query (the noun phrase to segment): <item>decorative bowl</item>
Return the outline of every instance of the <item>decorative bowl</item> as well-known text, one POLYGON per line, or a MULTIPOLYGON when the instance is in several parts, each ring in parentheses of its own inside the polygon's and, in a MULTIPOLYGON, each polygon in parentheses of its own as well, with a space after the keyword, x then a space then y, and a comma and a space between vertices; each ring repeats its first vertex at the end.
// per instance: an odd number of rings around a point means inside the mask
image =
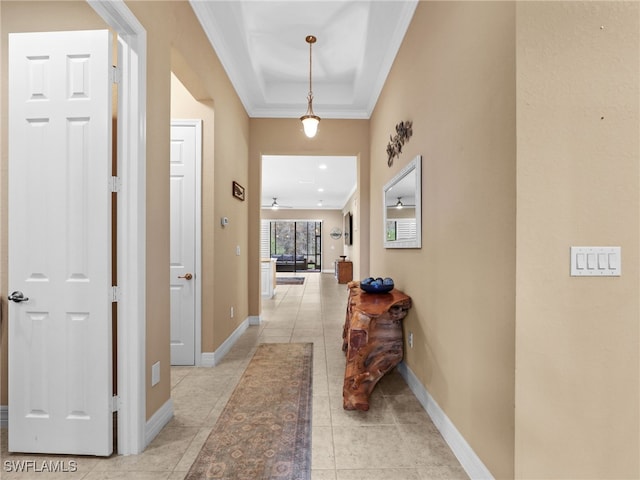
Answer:
POLYGON ((394 282, 392 278, 388 277, 384 278, 380 277, 374 278, 370 276, 360 281, 360 288, 364 291, 368 293, 386 293, 390 291, 394 288, 394 282))
POLYGON ((387 293, 391 291, 394 287, 394 285, 374 284, 364 284, 360 283, 360 288, 364 291, 368 293, 387 293))

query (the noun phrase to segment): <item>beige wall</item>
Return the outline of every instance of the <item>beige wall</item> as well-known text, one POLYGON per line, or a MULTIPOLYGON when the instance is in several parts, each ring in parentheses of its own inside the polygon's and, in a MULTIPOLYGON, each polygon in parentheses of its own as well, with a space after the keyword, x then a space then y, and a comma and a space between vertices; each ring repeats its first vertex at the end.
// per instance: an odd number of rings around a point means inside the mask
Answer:
MULTIPOLYGON (((126 2, 147 32, 147 211, 146 226, 147 246, 146 339, 147 387, 146 414, 149 419, 168 399, 170 394, 169 347, 168 260, 169 256, 169 140, 171 77, 171 68, 210 112, 214 104, 217 123, 213 128, 213 156, 208 149, 211 143, 211 132, 205 132, 207 150, 205 174, 210 181, 205 196, 208 217, 203 229, 209 246, 216 245, 212 260, 210 251, 205 260, 209 272, 217 265, 215 272, 206 277, 204 296, 213 297, 213 301, 204 304, 208 322, 203 325, 203 351, 213 351, 248 316, 247 283, 247 229, 248 203, 233 199, 230 193, 232 180, 248 184, 248 118, 221 65, 187 2, 126 2), (157 361, 161 361, 161 382, 154 387, 150 387, 150 367, 157 361), (234 220, 231 228, 221 232, 215 219, 225 214, 234 220), (229 318, 229 302, 235 307, 236 315, 234 319, 229 318), (240 245, 243 255, 235 257, 235 245, 240 245), (213 188, 213 176, 217 183, 221 187, 213 188), (212 157, 215 161, 212 175, 212 157)), ((2 0, 2 118, 6 120, 7 32, 105 28, 104 23, 85 2, 14 2, 2 0)), ((7 133, 5 120, 2 129, 2 248, 0 282, 2 296, 6 298, 6 270, 7 260, 6 231, 6 197, 7 133)), ((1 403, 6 405, 6 343, 2 351, 3 378, 1 403)), ((6 322, 3 322, 3 342, 6 342, 6 322)))
POLYGON ((640 478, 640 415, 638 242, 639 222, 639 4, 632 2, 421 2, 371 120, 371 270, 391 275, 415 301, 404 327, 414 333, 414 347, 406 352, 407 363, 496 478, 640 478), (409 252, 382 249, 380 208, 375 200, 376 191, 417 153, 423 156, 423 248, 409 252), (618 278, 573 278, 568 275, 570 245, 622 245, 624 274, 618 278), (415 133, 392 169, 386 168, 383 147, 396 122, 413 119, 415 133))
POLYGON ((515 237, 516 177, 515 106, 515 4, 503 2, 420 2, 371 120, 371 273, 394 278, 397 287, 412 297, 413 306, 404 322, 405 331, 414 333, 414 347, 405 349, 405 361, 496 478, 513 477, 515 329, 515 237), (422 249, 383 249, 382 187, 417 154, 422 155, 422 249), (386 146, 397 122, 413 120, 413 135, 390 169, 387 165, 386 146))
MULTIPOLYGON (((318 133, 315 138, 309 139, 304 135, 299 119, 260 119, 254 118, 250 120, 251 131, 249 160, 250 176, 249 191, 252 195, 250 199, 249 236, 249 289, 250 315, 260 315, 260 265, 259 261, 260 217, 261 213, 260 202, 262 155, 350 155, 358 157, 358 188, 360 219, 360 227, 365 231, 369 231, 369 120, 345 120, 325 119, 321 120, 318 133)), ((353 258, 355 270, 356 262, 367 271, 369 267, 369 235, 364 235, 359 238, 359 258, 353 258)))
MULTIPOLYGON (((247 187, 248 183, 248 150, 249 128, 248 117, 222 66, 202 30, 188 2, 141 1, 126 3, 146 29, 149 61, 148 105, 160 103, 159 111, 147 112, 158 125, 146 134, 152 138, 167 138, 170 119, 169 98, 171 87, 170 74, 172 70, 200 105, 193 107, 193 112, 206 114, 207 123, 203 138, 204 159, 203 196, 203 249, 209 250, 203 257, 203 301, 202 352, 213 352, 248 316, 247 276, 248 266, 248 201, 242 202, 231 196, 231 185, 234 180, 247 187), (221 216, 229 216, 230 224, 223 229, 218 221, 221 216), (241 256, 235 256, 236 246, 240 246, 241 256), (234 318, 230 314, 230 307, 234 307, 234 318), (215 112, 215 124, 211 124, 215 112)), ((147 351, 149 365, 153 363, 151 356, 168 358, 168 311, 162 310, 162 327, 147 351)), ((158 158, 157 182, 162 191, 159 195, 162 204, 168 203, 168 142, 158 158)), ((168 256, 168 216, 165 208, 161 215, 163 249, 168 256)), ((155 273, 163 280, 163 287, 168 284, 168 261, 157 266, 163 270, 155 273)), ((158 402, 148 406, 148 413, 156 410, 162 404, 158 402)), ((163 394, 157 400, 166 400, 163 394)))
POLYGON ((639 317, 639 127, 640 85, 639 58, 640 5, 636 2, 517 2, 517 118, 518 184, 516 310, 516 386, 515 475, 519 478, 556 478, 605 479, 640 478, 639 317), (571 245, 622 246, 622 276, 618 278, 569 277, 569 249, 571 245))
POLYGON ((261 209, 261 219, 266 220, 301 220, 322 221, 322 267, 323 271, 333 271, 333 262, 339 259, 339 256, 345 254, 344 238, 337 239, 332 239, 329 234, 332 228, 337 227, 342 229, 343 218, 341 210, 315 209, 310 210, 290 209, 280 209, 276 211, 269 209, 261 209))
MULTIPOLYGON (((214 145, 215 115, 212 100, 196 100, 176 76, 172 73, 171 90, 171 119, 177 119, 202 120, 202 144, 201 215, 201 236, 202 254, 201 274, 202 292, 213 292, 215 279, 214 260, 216 223, 214 216, 214 193, 215 189, 214 166, 214 145)), ((202 332, 201 347, 203 352, 213 351, 214 309, 214 294, 203 294, 201 299, 202 317, 202 332)), ((174 52, 171 58, 175 59, 177 54, 174 52)))

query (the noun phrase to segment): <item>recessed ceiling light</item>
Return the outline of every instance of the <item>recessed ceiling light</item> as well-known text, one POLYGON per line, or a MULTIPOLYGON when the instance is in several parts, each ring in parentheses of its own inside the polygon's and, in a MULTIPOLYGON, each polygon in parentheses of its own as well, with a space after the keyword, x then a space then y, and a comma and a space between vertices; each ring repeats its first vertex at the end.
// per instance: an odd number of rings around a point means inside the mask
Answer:
POLYGON ((321 169, 327 169, 327 165, 325 164, 320 164, 319 167, 321 169))
POLYGON ((318 192, 324 192, 324 188, 320 187, 319 189, 318 187, 318 192))

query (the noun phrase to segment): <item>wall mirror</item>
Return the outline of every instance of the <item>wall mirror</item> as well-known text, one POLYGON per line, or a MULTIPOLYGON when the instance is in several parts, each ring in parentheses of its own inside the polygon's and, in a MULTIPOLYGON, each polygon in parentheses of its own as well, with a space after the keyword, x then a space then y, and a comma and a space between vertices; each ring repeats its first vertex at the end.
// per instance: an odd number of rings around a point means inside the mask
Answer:
POLYGON ((384 248, 421 248, 421 157, 419 154, 383 187, 383 203, 384 248))

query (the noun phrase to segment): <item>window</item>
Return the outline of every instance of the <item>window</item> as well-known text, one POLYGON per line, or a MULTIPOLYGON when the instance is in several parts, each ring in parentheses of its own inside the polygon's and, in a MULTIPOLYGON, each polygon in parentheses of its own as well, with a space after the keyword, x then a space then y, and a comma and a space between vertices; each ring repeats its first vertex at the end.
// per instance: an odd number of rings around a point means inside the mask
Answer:
POLYGON ((276 271, 320 271, 322 267, 321 243, 322 233, 322 221, 263 220, 261 227, 261 256, 266 257, 277 258, 276 271))

